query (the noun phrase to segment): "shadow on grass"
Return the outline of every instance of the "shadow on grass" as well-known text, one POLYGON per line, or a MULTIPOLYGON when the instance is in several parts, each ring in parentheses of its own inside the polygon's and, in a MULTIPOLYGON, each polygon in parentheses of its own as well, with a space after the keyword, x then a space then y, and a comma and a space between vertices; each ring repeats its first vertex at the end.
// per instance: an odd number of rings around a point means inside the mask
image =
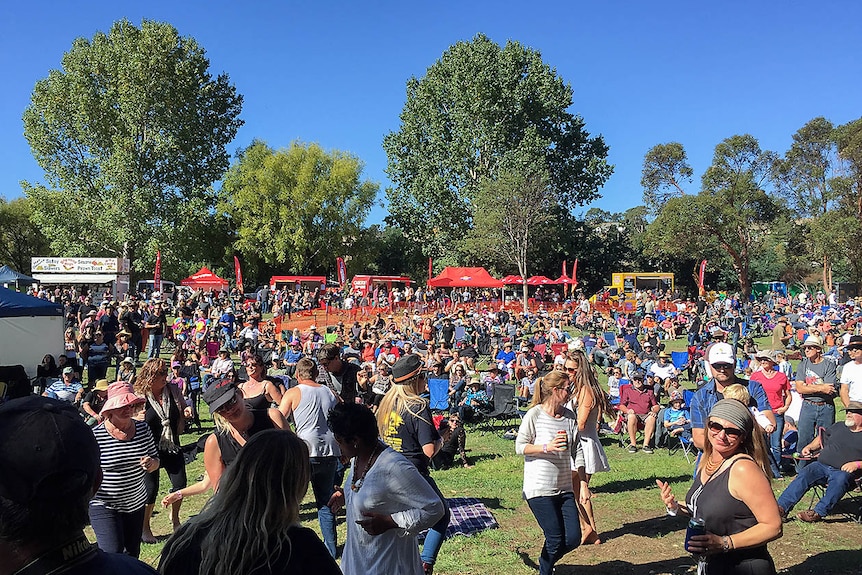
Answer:
MULTIPOLYGON (((623 493, 643 489, 656 488, 655 482, 656 478, 651 477, 647 478, 641 478, 618 481, 612 481, 602 485, 590 486, 593 493, 623 493)), ((691 474, 680 474, 680 475, 669 477, 661 477, 662 481, 667 481, 672 483, 685 481, 691 479, 691 474)))
POLYGON ((862 563, 862 550, 837 550, 822 552, 807 558, 799 564, 789 567, 781 572, 793 575, 803 575, 828 573, 832 575, 858 574, 862 563))
POLYGON ((596 565, 568 565, 564 562, 556 565, 555 571, 556 575, 605 575, 611 573, 621 573, 637 575, 651 575, 667 573, 683 574, 694 568, 694 563, 690 558, 685 557, 674 559, 637 564, 621 560, 603 562, 596 565))
POLYGON ((625 523, 618 528, 611 531, 603 531, 601 534, 601 540, 606 541, 625 535, 632 535, 653 538, 679 531, 684 528, 684 524, 677 519, 664 515, 663 516, 645 519, 633 522, 625 523))

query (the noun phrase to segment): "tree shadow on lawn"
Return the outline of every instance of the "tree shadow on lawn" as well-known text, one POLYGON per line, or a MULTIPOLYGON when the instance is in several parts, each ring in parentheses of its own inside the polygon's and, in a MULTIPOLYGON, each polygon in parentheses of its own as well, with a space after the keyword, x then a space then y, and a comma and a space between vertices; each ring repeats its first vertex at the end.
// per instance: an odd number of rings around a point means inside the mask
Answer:
MULTIPOLYGON (((600 485, 590 486, 592 493, 614 493, 629 492, 644 489, 656 488, 656 477, 649 477, 647 478, 640 478, 617 481, 613 481, 600 485)), ((692 479, 690 474, 682 474, 671 477, 662 477, 659 479, 672 483, 681 482, 692 479)))
POLYGON ((859 574, 862 561, 862 550, 836 550, 827 551, 808 557, 800 563, 781 571, 791 575, 803 575, 829 573, 830 574, 841 575, 859 574))
MULTIPOLYGON (((571 559, 564 559, 556 565, 554 571, 556 575, 606 575, 610 573, 621 573, 639 575, 654 575, 662 573, 684 573, 693 568, 694 564, 693 560, 687 557, 678 558, 641 564, 636 564, 620 560, 605 561, 595 565, 566 564, 571 559)), ((518 550, 517 552, 524 564, 529 568, 538 569, 538 564, 526 551, 518 550)))

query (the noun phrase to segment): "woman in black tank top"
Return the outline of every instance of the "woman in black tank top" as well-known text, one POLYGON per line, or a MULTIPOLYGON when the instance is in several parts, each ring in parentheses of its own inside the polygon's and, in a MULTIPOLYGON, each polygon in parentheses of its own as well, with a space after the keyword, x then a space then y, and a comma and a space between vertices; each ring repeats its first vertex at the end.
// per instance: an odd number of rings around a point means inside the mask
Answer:
POLYGON ((670 515, 682 515, 703 520, 706 534, 691 537, 686 549, 706 563, 708 575, 771 575, 777 573, 766 544, 782 535, 782 522, 776 501, 770 485, 771 474, 765 441, 750 412, 743 403, 733 399, 724 399, 715 404, 707 419, 707 440, 695 478, 684 503, 677 502, 668 484, 657 480, 665 504, 670 515))
POLYGON ((227 467, 231 464, 250 437, 261 431, 269 429, 286 429, 285 421, 278 409, 254 410, 249 409, 240 391, 230 379, 224 379, 210 385, 204 393, 204 401, 209 405, 217 430, 206 439, 204 451, 204 461, 206 473, 202 481, 169 494, 163 499, 162 504, 166 506, 185 497, 206 492, 211 487, 217 491, 220 478, 227 467))

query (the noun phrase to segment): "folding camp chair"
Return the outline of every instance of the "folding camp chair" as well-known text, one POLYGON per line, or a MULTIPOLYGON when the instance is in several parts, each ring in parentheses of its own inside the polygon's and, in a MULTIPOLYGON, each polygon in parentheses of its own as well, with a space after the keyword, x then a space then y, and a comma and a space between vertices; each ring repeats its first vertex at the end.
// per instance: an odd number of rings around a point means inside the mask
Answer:
POLYGON ((672 363, 677 370, 677 371, 682 372, 682 370, 688 367, 689 355, 687 351, 671 351, 671 359, 672 363))
POLYGON ((555 343, 551 345, 552 353, 554 357, 563 353, 567 350, 567 344, 563 343, 555 343))
MULTIPOLYGON (((667 446, 669 455, 673 455, 677 449, 681 449, 686 460, 690 465, 697 457, 697 449, 691 437, 686 435, 672 436, 667 434, 667 446)), ((683 390, 683 398, 684 406, 690 410, 691 402, 695 392, 689 390, 683 390)), ((663 425, 663 421, 657 424, 663 425)))
POLYGON ((614 349, 618 347, 618 345, 615 333, 611 331, 606 331, 608 332, 603 332, 602 336, 603 338, 610 348, 614 349))
POLYGON ((449 407, 448 393, 449 389, 449 380, 441 378, 429 378, 427 382, 430 395, 430 407, 432 411, 446 411, 449 407))
MULTIPOLYGON (((856 523, 862 523, 862 475, 855 474, 853 478, 855 486, 846 493, 833 510, 839 512, 845 517, 856 523), (849 499, 849 504, 842 504, 846 499, 849 499), (837 511, 840 505, 842 511, 837 511)), ((826 485, 816 484, 812 486, 812 496, 809 503, 809 509, 813 509, 816 503, 825 495, 826 485)), ((825 428, 821 427, 817 431, 820 438, 821 451, 824 446, 825 434, 825 428)), ((816 459, 817 454, 814 454, 813 459, 816 459)))
POLYGON ((519 419, 523 417, 523 413, 517 408, 515 397, 515 386, 511 384, 497 384, 494 389, 493 399, 494 405, 493 410, 489 413, 476 412, 480 417, 484 417, 489 429, 495 420, 510 421, 515 418, 519 419))

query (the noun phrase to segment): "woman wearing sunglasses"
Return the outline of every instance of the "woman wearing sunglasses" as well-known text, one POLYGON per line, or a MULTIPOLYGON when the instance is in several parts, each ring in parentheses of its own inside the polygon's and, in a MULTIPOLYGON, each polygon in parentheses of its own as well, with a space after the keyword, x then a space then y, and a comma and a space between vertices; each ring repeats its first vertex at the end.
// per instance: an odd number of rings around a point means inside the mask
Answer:
POLYGON ((580 545, 582 532, 579 523, 579 516, 572 483, 572 464, 579 446, 576 415, 567 407, 572 391, 569 377, 565 371, 554 371, 536 381, 531 408, 525 414, 516 439, 516 453, 524 456, 524 472, 523 495, 545 535, 545 540, 539 560, 539 575, 549 575, 553 572, 555 563, 566 554, 580 545))
POLYGON ((210 385, 204 393, 203 399, 207 404, 215 422, 216 431, 207 438, 204 450, 204 463, 206 472, 204 479, 192 485, 168 494, 162 501, 162 505, 166 507, 189 496, 206 492, 211 487, 217 492, 221 475, 233 462, 242 448, 251 437, 257 433, 269 429, 286 429, 285 421, 278 409, 272 408, 265 410, 250 410, 245 402, 241 393, 231 379, 225 378, 210 385))
POLYGON ((775 573, 775 567, 766 544, 782 535, 782 523, 777 504, 770 485, 770 465, 764 436, 756 427, 750 411, 743 403, 733 399, 722 399, 714 405, 707 419, 706 441, 694 481, 686 496, 685 503, 677 502, 667 482, 656 481, 669 514, 686 516, 704 521, 705 534, 692 536, 686 550, 697 556, 706 565, 709 575, 730 574, 770 575, 775 573))

